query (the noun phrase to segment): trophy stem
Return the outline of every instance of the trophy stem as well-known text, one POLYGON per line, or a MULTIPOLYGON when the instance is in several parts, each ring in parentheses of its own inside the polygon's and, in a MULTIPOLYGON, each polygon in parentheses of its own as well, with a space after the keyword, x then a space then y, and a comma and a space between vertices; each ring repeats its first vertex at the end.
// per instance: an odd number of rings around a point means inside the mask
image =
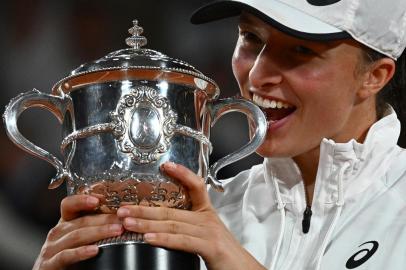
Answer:
POLYGON ((78 263, 67 268, 67 270, 139 270, 200 270, 200 260, 198 256, 194 254, 185 252, 157 247, 144 243, 132 243, 130 244, 123 244, 104 246, 100 247, 99 254, 95 257, 78 263))

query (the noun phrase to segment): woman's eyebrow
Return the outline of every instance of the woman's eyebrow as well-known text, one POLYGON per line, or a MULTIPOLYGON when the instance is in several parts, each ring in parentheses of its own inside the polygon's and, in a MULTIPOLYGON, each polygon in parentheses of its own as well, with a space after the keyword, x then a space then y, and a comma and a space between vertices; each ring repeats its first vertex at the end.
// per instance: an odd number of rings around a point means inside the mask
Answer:
POLYGON ((240 16, 239 19, 239 23, 241 23, 252 24, 253 22, 253 21, 252 17, 243 11, 242 11, 240 16))

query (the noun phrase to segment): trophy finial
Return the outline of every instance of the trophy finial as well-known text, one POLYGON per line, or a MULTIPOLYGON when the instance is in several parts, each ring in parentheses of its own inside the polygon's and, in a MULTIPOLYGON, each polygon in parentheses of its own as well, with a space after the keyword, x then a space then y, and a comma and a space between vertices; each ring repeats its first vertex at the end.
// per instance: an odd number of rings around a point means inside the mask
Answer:
POLYGON ((147 44, 147 40, 146 37, 140 35, 143 33, 143 29, 142 27, 138 25, 138 20, 134 19, 133 22, 133 27, 128 30, 129 32, 132 36, 127 38, 126 39, 126 44, 129 46, 134 48, 135 49, 139 49, 147 44))

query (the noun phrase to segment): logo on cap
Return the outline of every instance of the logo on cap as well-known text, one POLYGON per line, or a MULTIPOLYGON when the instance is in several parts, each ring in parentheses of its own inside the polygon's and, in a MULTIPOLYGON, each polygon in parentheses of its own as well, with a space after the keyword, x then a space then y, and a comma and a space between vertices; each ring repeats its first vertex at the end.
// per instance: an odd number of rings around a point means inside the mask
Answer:
POLYGON ((307 0, 308 3, 315 6, 326 6, 334 4, 341 1, 342 0, 307 0))

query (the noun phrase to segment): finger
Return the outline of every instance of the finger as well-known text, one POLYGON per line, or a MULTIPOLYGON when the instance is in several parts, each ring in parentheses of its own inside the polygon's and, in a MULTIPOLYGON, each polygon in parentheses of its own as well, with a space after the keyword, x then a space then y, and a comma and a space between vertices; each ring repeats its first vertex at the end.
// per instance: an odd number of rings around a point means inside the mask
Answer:
POLYGON ((77 229, 91 226, 95 226, 109 224, 120 224, 121 222, 120 218, 116 215, 110 214, 96 214, 94 215, 88 215, 69 221, 62 221, 56 226, 49 231, 47 239, 53 241, 55 241, 64 235, 77 229))
POLYGON ((124 230, 122 224, 106 224, 108 225, 95 226, 82 228, 71 232, 65 235, 59 239, 51 246, 52 250, 56 250, 56 251, 68 249, 90 244, 107 238, 118 236, 122 234, 124 230))
POLYGON ((98 251, 97 245, 87 245, 89 246, 78 247, 80 248, 70 249, 64 250, 60 252, 51 259, 43 266, 39 269, 44 270, 64 269, 68 266, 81 261, 88 259, 97 255, 98 251))
POLYGON ((141 219, 129 218, 125 218, 123 222, 123 226, 127 231, 131 231, 139 233, 162 233, 179 234, 183 234, 196 237, 202 237, 207 234, 207 230, 203 229, 201 226, 193 224, 175 221, 170 220, 164 221, 154 221, 141 219))
POLYGON ((99 204, 99 199, 93 196, 87 195, 73 195, 66 197, 62 200, 61 205, 61 218, 66 221, 74 219, 78 217, 82 214, 83 211, 89 211, 96 210, 99 204))
POLYGON ((208 257, 208 253, 213 249, 209 247, 212 245, 209 241, 199 238, 191 236, 180 234, 156 233, 145 233, 144 236, 144 241, 151 245, 166 248, 180 250, 187 252, 192 253, 198 254, 204 258, 208 257))
POLYGON ((177 180, 188 192, 190 196, 192 204, 192 210, 195 210, 209 206, 210 206, 210 202, 205 183, 204 183, 203 179, 187 168, 181 165, 170 162, 165 162, 161 167, 165 174, 177 180))
POLYGON ((65 223, 65 231, 68 232, 81 228, 92 226, 104 225, 109 224, 121 224, 121 221, 119 217, 115 214, 97 214, 93 215, 87 215, 73 220, 65 223))
POLYGON ((130 217, 151 220, 172 220, 176 221, 190 223, 192 219, 194 223, 198 221, 195 219, 199 217, 194 217, 193 212, 188 210, 177 209, 162 207, 153 207, 134 205, 129 206, 124 206, 119 208, 117 212, 118 217, 123 218, 130 217))

